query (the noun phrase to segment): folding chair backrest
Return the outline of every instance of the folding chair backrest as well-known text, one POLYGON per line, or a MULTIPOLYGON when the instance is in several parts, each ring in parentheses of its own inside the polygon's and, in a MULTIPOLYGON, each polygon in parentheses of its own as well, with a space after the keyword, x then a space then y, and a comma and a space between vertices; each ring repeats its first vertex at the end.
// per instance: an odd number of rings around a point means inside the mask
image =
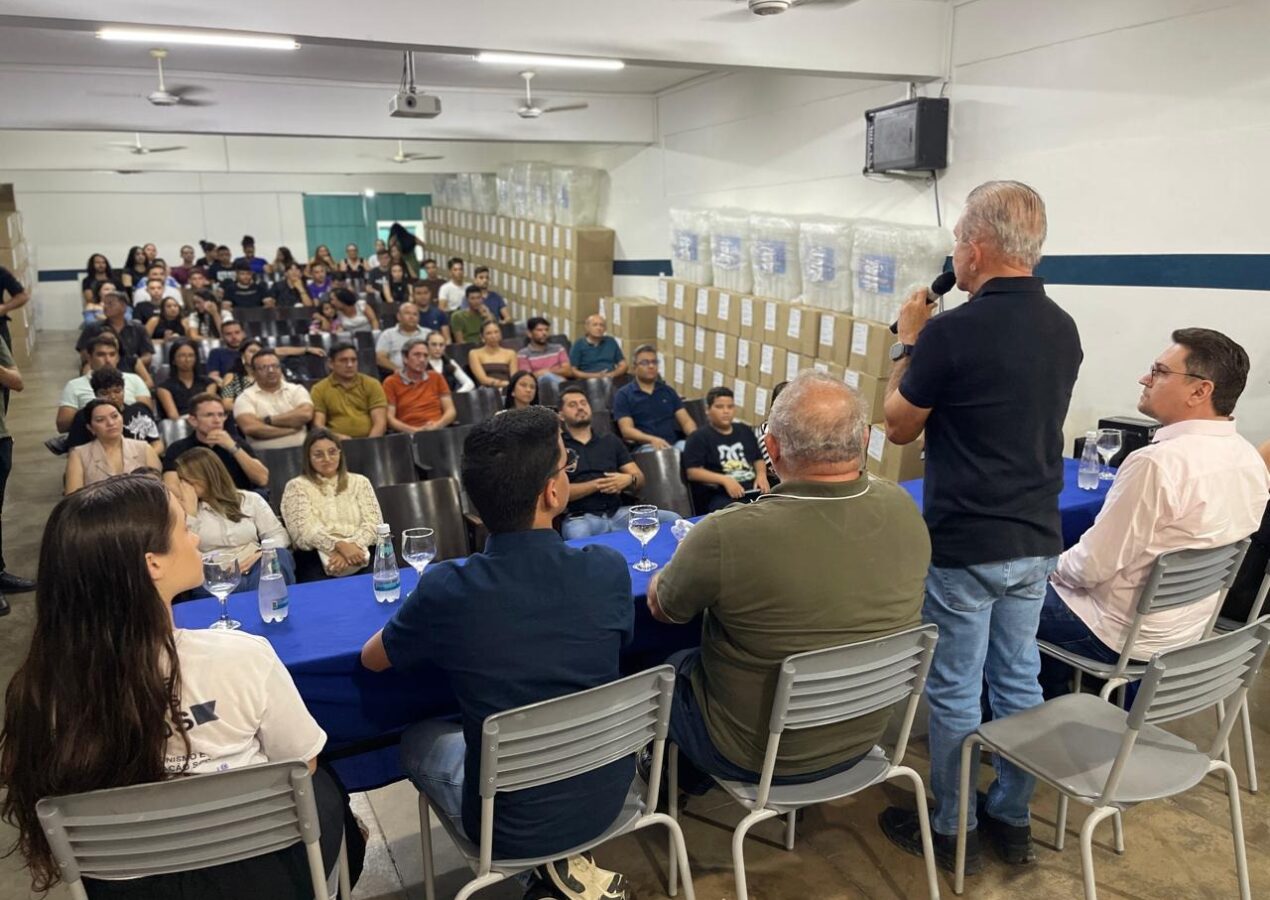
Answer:
MULTIPOLYGON (((299 761, 282 761, 148 784, 124 787, 40 800, 36 808, 63 880, 72 885, 82 878, 135 878, 206 868, 273 853, 303 841, 315 849, 321 831, 308 768, 299 761)), ((314 874, 314 890, 325 896, 325 883, 314 874)))
POLYGON ((633 453, 633 459, 645 478, 645 483, 640 492, 640 498, 643 502, 654 504, 660 508, 672 510, 687 518, 694 514, 688 489, 682 477, 679 451, 672 447, 660 450, 633 453))
POLYGON ((685 410, 693 420, 697 427, 705 427, 707 419, 705 409, 705 401, 702 397, 690 400, 684 400, 683 405, 685 410))
MULTIPOLYGON (((473 427, 465 424, 443 429, 419 432, 411 436, 416 460, 419 466, 429 470, 428 474, 430 478, 453 477, 457 479, 460 475, 463 443, 473 427)), ((467 395, 455 395, 456 400, 467 395)))
POLYGON ((187 418, 183 417, 175 420, 163 420, 159 422, 160 435, 165 446, 169 446, 176 441, 186 438, 193 432, 187 418))
POLYGON ((1247 538, 1233 543, 1209 549, 1182 549, 1165 553, 1158 557, 1140 594, 1137 610, 1142 616, 1165 610, 1174 609, 1201 601, 1219 592, 1224 593, 1233 581, 1249 543, 1247 538))
POLYGON ((346 439, 340 444, 349 471, 366 476, 374 486, 407 483, 418 480, 410 436, 403 434, 388 434, 377 437, 346 439))
POLYGON ((581 382, 587 396, 589 404, 593 412, 610 410, 612 406, 612 397, 614 389, 611 377, 604 377, 587 379, 581 382))
POLYGON ((303 447, 298 447, 280 448, 259 450, 255 453, 268 470, 268 482, 269 502, 275 513, 280 513, 282 499, 286 485, 290 480, 302 474, 303 470, 303 447))
POLYGON ((560 384, 553 379, 539 379, 538 384, 538 396, 539 404, 554 410, 558 409, 560 401, 560 384))
POLYGON ((471 391, 463 393, 452 393, 452 398, 455 404, 458 424, 467 426, 474 425, 493 417, 497 412, 500 406, 500 396, 495 388, 485 387, 479 387, 471 391))
POLYGON ((653 741, 666 739, 675 678, 672 666, 662 665, 599 687, 507 711, 488 717, 483 724, 481 755, 481 798, 491 801, 496 793, 537 787, 579 775, 635 753, 653 741))

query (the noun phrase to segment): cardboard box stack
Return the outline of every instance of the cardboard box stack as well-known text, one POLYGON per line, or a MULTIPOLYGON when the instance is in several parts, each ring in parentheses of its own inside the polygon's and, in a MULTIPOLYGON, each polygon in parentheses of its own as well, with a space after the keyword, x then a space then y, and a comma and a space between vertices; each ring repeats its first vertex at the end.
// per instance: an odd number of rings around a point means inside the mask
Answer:
POLYGON ((424 209, 427 250, 444 270, 446 259, 457 256, 465 260, 469 278, 477 265, 489 267, 491 287, 510 303, 513 317, 520 320, 539 315, 551 320, 553 333, 565 333, 573 340, 582 335, 584 319, 599 310, 600 299, 612 294, 615 233, 610 229, 598 227, 573 227, 434 206, 424 209))
MULTIPOLYGON (((34 256, 24 237, 21 215, 17 210, 13 186, 9 184, 0 184, 0 265, 6 269, 29 291, 33 291, 37 278, 37 274, 34 256)), ((9 325, 12 353, 19 368, 28 365, 35 346, 36 331, 34 320, 34 307, 30 303, 12 313, 9 325)))

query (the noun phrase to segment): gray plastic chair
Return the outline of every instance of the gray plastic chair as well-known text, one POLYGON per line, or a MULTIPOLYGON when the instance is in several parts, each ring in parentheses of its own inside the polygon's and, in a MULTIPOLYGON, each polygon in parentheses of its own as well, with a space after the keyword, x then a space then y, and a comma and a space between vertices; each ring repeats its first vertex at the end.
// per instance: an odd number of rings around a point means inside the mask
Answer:
MULTIPOLYGON (((785 849, 794 849, 796 810, 846 797, 899 776, 910 780, 916 796, 930 898, 939 900, 939 889, 923 780, 913 768, 902 765, 910 733, 938 638, 938 628, 931 623, 881 638, 792 655, 782 661, 770 714, 768 743, 758 784, 715 778, 716 782, 738 803, 750 810, 733 831, 732 848, 737 900, 748 898, 742 843, 750 828, 776 816, 786 816, 785 849), (781 737, 786 729, 813 728, 852 720, 904 703, 903 718, 892 755, 876 744, 861 761, 847 770, 813 782, 791 785, 772 785, 781 737)), ((678 748, 671 744, 669 789, 670 816, 677 816, 678 786, 677 772, 678 748)), ((670 891, 674 893, 676 873, 673 854, 670 865, 670 891)))
MULTIPOLYGON (((972 757, 981 744, 1059 791, 1056 849, 1063 849, 1069 797, 1092 807, 1080 831, 1082 870, 1085 900, 1096 900, 1091 837, 1100 822, 1142 802, 1176 796, 1199 784, 1209 775, 1220 771, 1226 779, 1241 899, 1251 900, 1237 778, 1231 766, 1220 758, 1241 707, 1270 645, 1270 626, 1265 618, 1241 629, 1156 655, 1146 666, 1135 702, 1129 712, 1089 694, 1070 694, 1029 710, 984 724, 962 744, 955 892, 962 893, 972 757), (1229 705, 1207 750, 1160 728, 1158 724, 1193 715, 1226 701, 1229 705)), ((1123 832, 1115 828, 1116 852, 1123 853, 1123 832)))
MULTIPOLYGON (((245 860, 282 850, 302 841, 305 845, 314 896, 325 900, 328 890, 319 846, 320 826, 310 773, 302 761, 280 761, 208 774, 40 800, 36 809, 61 876, 75 900, 87 900, 82 878, 136 878, 194 870, 245 860)), ((348 900, 350 892, 346 845, 341 841, 338 869, 340 897, 348 900)))
MULTIPOLYGON (((673 667, 662 665, 599 687, 488 716, 483 724, 480 773, 481 827, 479 843, 474 843, 443 814, 437 817, 477 876, 461 887, 454 900, 465 900, 481 889, 538 866, 586 851, 619 836, 653 825, 663 825, 669 830, 675 863, 683 868, 684 891, 688 900, 695 900, 684 839, 677 820, 656 811, 660 785, 660 772, 668 730, 675 679, 673 667), (653 763, 651 782, 642 793, 635 778, 621 812, 610 826, 593 840, 550 857, 531 859, 493 859, 492 848, 496 794, 546 785, 588 772, 639 752, 651 743, 653 763)), ((428 796, 421 791, 419 805, 426 900, 436 900, 428 796)))
POLYGON ((1161 610, 1172 610, 1199 602, 1219 593, 1214 610, 1202 634, 1205 638, 1212 632, 1225 595, 1235 578, 1250 541, 1246 539, 1210 549, 1181 549, 1165 553, 1157 558, 1139 596, 1136 611, 1119 658, 1114 664, 1103 663, 1068 651, 1043 641, 1038 641, 1040 652, 1074 667, 1075 673, 1074 691, 1079 692, 1082 672, 1107 680, 1100 696, 1107 699, 1113 690, 1142 677, 1146 670, 1146 664, 1132 662, 1134 645, 1146 617, 1161 610))
MULTIPOLYGON (((1251 794, 1256 794, 1259 790, 1252 730, 1250 718, 1249 705, 1245 703, 1239 710, 1241 730, 1244 747, 1246 774, 1245 785, 1251 794)), ((1255 621, 1260 617, 1270 590, 1270 564, 1268 564, 1245 624, 1219 617, 1214 630, 1218 633, 1228 633, 1255 621)), ((1224 712, 1219 706, 1219 715, 1224 712)), ((1229 762, 1229 755, 1223 757, 1229 762)))

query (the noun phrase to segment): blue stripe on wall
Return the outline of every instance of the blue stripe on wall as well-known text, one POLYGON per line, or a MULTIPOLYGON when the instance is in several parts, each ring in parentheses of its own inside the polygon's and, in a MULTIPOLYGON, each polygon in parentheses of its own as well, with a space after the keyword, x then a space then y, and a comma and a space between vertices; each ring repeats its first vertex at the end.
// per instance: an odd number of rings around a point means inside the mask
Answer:
MULTIPOLYGON (((1241 290, 1270 290, 1270 254, 1125 254, 1121 255, 1061 255, 1044 258, 1036 272, 1050 284, 1241 290)), ((614 260, 613 271, 614 276, 669 276, 674 270, 669 259, 614 260)), ((83 273, 74 269, 40 270, 39 279, 43 282, 78 281, 83 273)))

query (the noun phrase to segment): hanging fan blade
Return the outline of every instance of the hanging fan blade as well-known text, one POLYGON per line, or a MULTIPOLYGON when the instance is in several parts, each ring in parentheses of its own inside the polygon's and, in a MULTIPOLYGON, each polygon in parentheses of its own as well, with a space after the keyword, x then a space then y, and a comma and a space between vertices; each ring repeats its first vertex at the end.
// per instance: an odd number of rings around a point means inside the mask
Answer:
POLYGON ((209 92, 209 89, 203 86, 197 85, 173 86, 169 85, 167 89, 170 93, 182 96, 183 100, 187 96, 197 94, 204 94, 209 92))
POLYGON ((581 110, 589 108, 589 104, 585 102, 580 103, 544 108, 540 111, 543 113, 554 113, 581 110))
POLYGON ((205 100, 193 100, 181 95, 179 105, 184 106, 200 108, 204 107, 208 107, 216 105, 215 101, 205 100))
POLYGON ((148 147, 144 148, 146 153, 163 153, 184 150, 188 147, 179 145, 178 146, 156 147, 148 147))
POLYGON ((425 161, 440 160, 446 157, 439 155, 411 154, 405 154, 401 159, 402 162, 417 161, 425 161))

